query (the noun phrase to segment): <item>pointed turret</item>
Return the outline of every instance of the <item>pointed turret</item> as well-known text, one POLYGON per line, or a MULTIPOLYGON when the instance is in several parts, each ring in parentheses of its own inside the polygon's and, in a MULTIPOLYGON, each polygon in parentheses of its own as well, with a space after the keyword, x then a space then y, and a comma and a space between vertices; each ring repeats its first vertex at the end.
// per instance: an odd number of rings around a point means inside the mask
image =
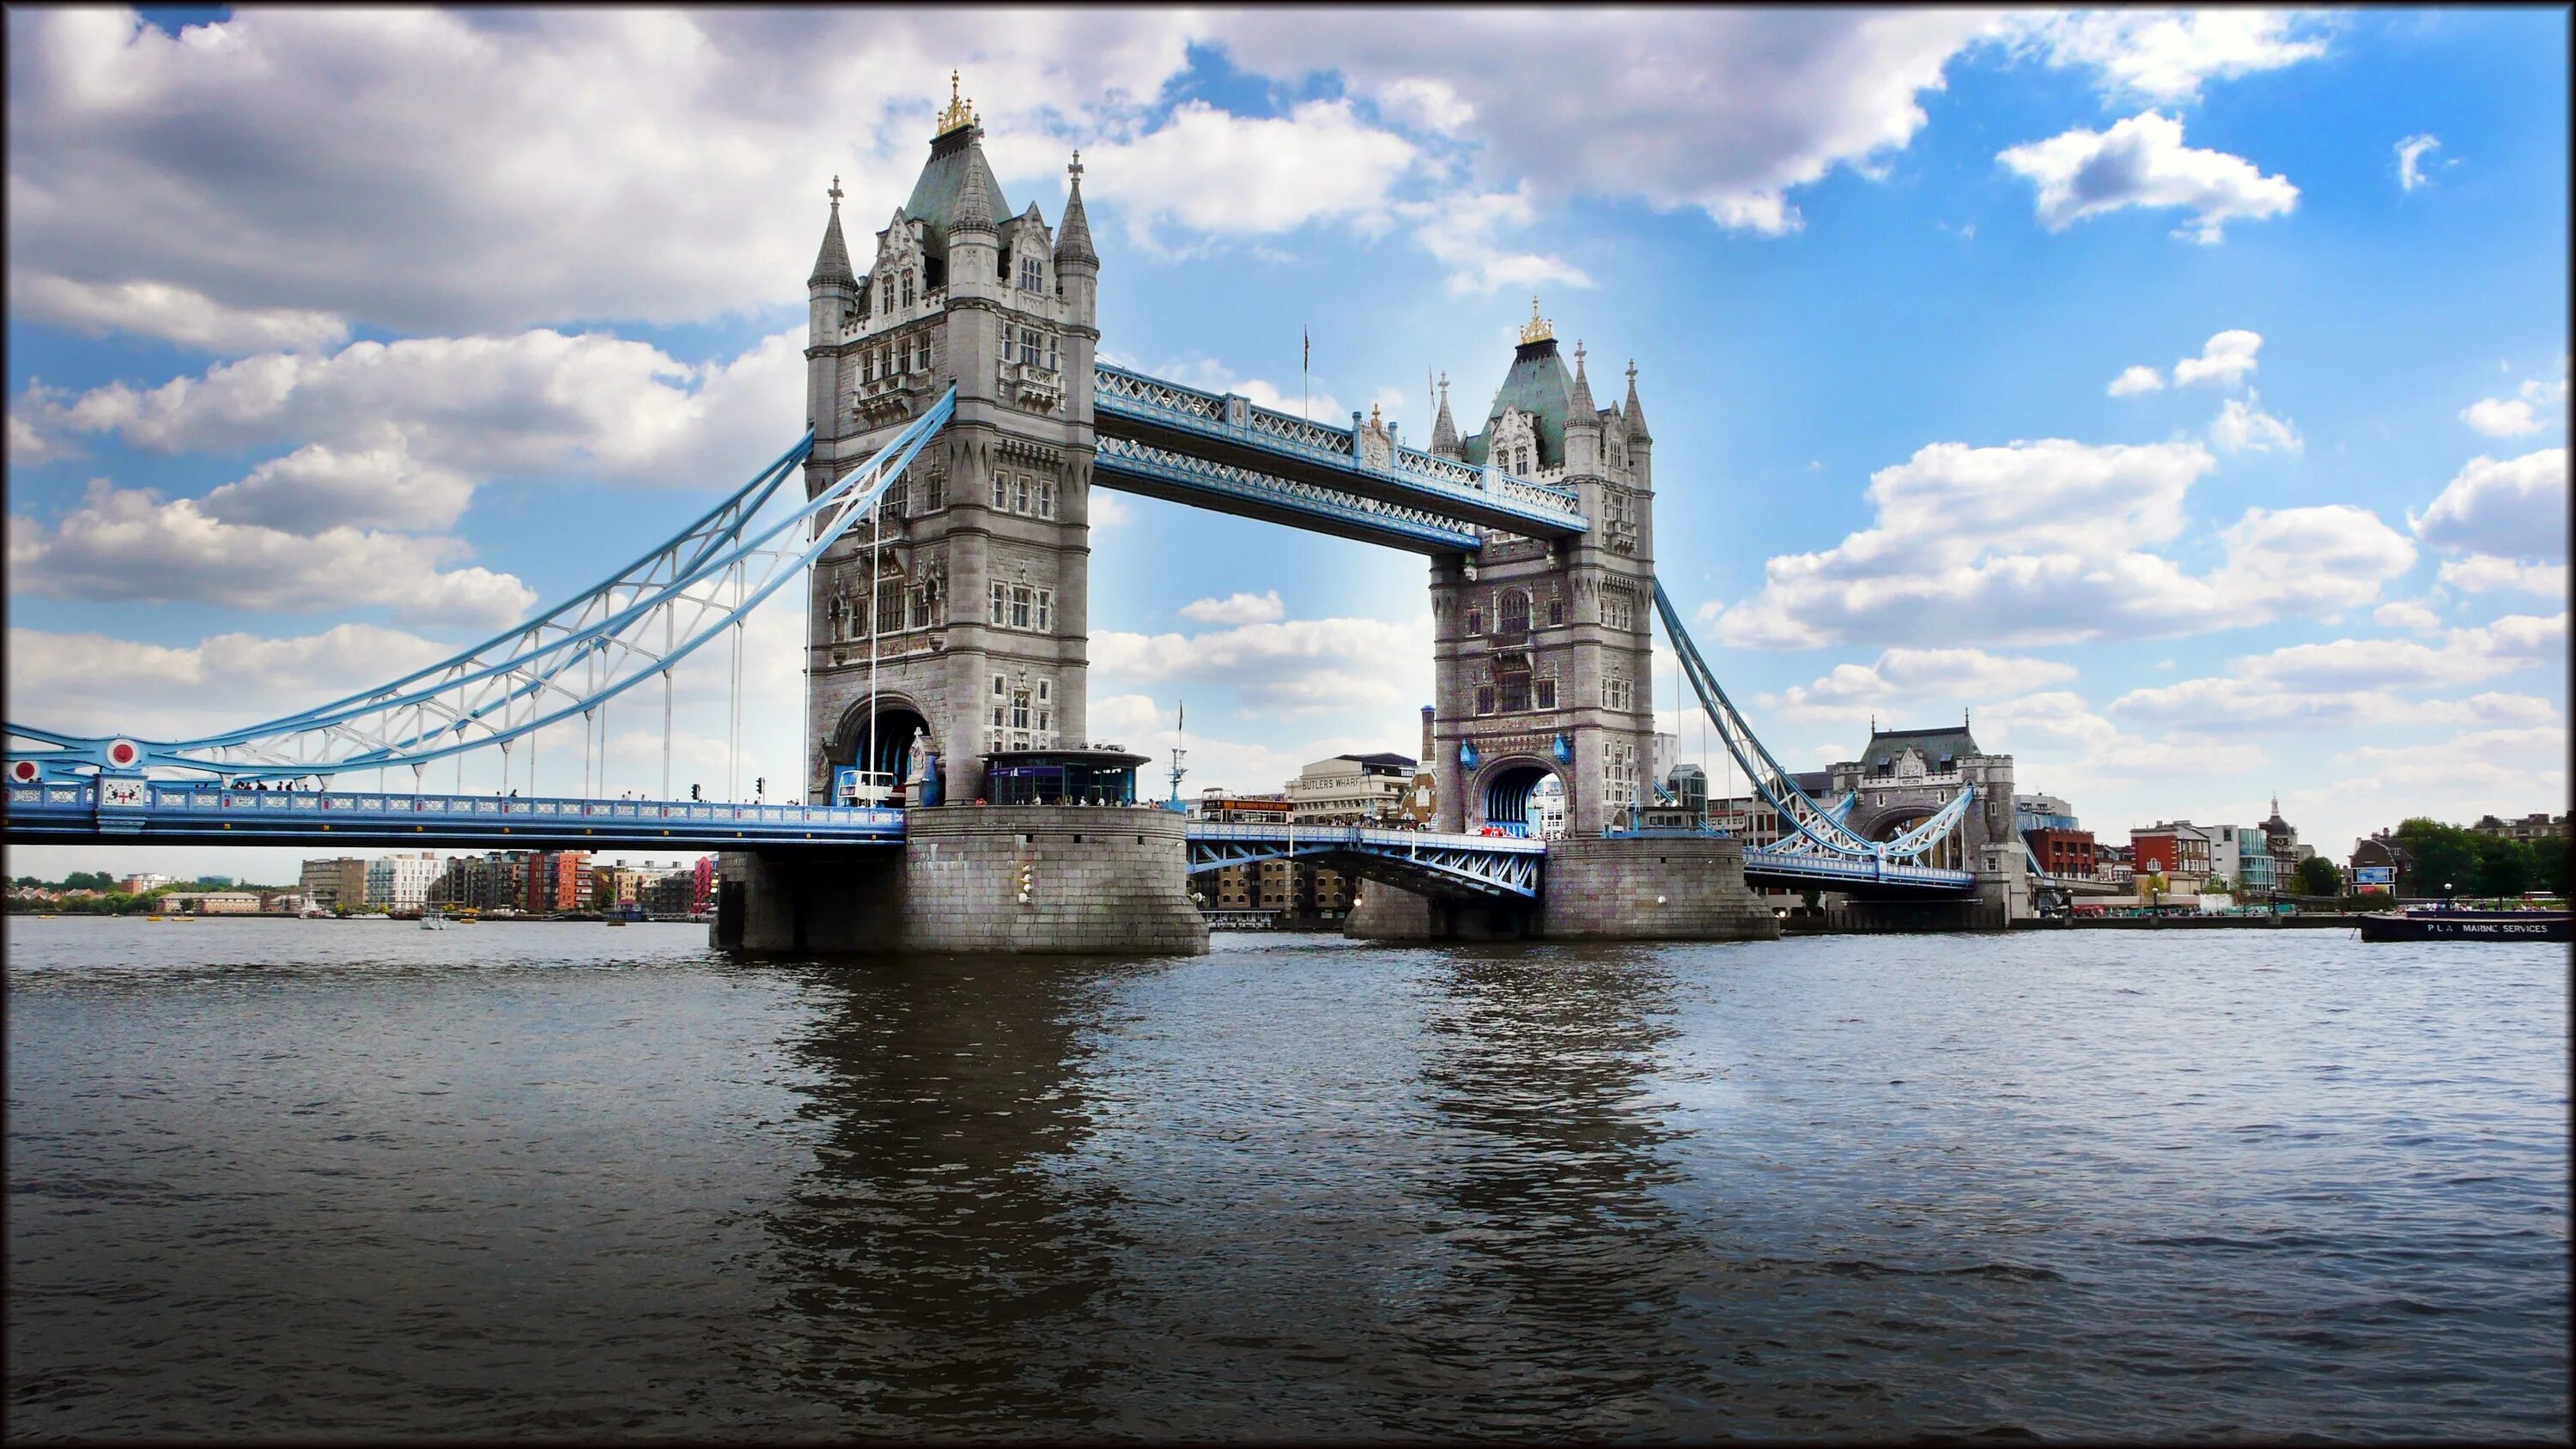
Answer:
MULTIPOLYGON (((1438 391, 1439 403, 1431 441, 1431 451, 1437 455, 1454 458, 1462 457, 1460 441, 1450 408, 1448 396, 1448 380, 1444 372, 1440 379, 1438 391)), ((1426 746, 1425 760, 1429 758, 1426 746)))
POLYGON ((855 287, 857 280, 844 239, 839 210, 842 193, 836 175, 829 191, 830 215, 813 271, 808 280, 809 290, 832 284, 840 284, 855 287))
POLYGON ((1070 179, 1069 195, 1058 232, 1053 256, 1059 269, 1069 265, 1085 265, 1096 269, 1099 262, 1093 243, 1080 190, 1083 169, 1077 149, 1068 168, 1070 179))
POLYGON ((863 291, 849 259, 838 208, 843 194, 836 175, 828 192, 831 213, 809 282, 808 390, 807 420, 820 441, 838 437, 841 420, 835 404, 837 369, 836 347, 860 319, 863 291))
POLYGON ((1627 368, 1628 388, 1622 411, 1626 426, 1625 460, 1631 481, 1640 488, 1651 488, 1653 484, 1653 441, 1638 396, 1636 384, 1637 369, 1632 358, 1627 368))
POLYGON ((1628 435, 1632 442, 1651 442, 1652 438, 1644 417, 1636 386, 1637 369, 1632 358, 1627 368, 1628 388, 1622 412, 1627 425, 1628 435))
POLYGON ((1603 454, 1603 423, 1589 387, 1583 346, 1579 340, 1575 352, 1577 365, 1564 423, 1564 460, 1567 474, 1578 477, 1599 475, 1603 454))
POLYGON ((967 147, 968 157, 958 189, 956 204, 948 220, 952 243, 958 233, 974 230, 998 237, 993 195, 986 179, 988 167, 981 152, 979 139, 969 139, 967 147))

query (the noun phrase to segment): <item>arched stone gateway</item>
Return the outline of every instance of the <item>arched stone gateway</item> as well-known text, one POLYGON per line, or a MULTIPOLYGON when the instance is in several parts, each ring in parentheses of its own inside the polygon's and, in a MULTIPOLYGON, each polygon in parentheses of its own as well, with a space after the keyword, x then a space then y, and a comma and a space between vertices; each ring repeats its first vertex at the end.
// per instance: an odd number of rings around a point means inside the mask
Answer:
POLYGON ((1475 829, 1490 825, 1527 838, 1558 838, 1563 836, 1569 798, 1562 776, 1554 766, 1534 758, 1518 757, 1493 763, 1482 773, 1480 818, 1471 824, 1475 829))
POLYGON ((907 696, 882 693, 875 697, 874 730, 872 736, 870 700, 864 695, 845 709, 832 735, 824 741, 823 754, 831 767, 850 766, 891 774, 899 781, 910 781, 914 763, 912 754, 916 738, 930 734, 926 711, 907 696))

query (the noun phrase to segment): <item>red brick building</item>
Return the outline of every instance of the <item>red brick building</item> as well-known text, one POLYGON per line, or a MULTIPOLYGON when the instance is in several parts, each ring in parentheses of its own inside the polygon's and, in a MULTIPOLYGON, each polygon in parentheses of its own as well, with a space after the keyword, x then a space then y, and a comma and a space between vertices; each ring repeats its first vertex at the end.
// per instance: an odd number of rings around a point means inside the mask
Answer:
POLYGON ((2088 879, 2095 877, 2099 859, 2094 834, 2088 830, 2051 828, 2040 828, 2024 832, 2024 836, 2042 871, 2050 875, 2088 879))
POLYGON ((588 854, 582 851, 540 851, 527 853, 522 859, 521 908, 531 914, 570 912, 587 907, 588 854))

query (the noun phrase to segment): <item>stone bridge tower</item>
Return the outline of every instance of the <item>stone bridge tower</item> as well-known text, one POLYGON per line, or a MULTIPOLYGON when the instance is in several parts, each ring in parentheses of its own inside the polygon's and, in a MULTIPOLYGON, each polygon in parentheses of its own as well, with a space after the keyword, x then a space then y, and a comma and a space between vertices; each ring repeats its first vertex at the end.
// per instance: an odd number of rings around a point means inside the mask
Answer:
POLYGON ((980 145, 980 123, 954 89, 911 195, 877 234, 871 266, 859 273, 843 239, 839 185, 809 285, 808 418, 817 438, 805 471, 809 497, 873 454, 953 383, 959 391, 954 421, 924 448, 872 520, 861 520, 811 570, 807 800, 825 800, 835 766, 858 764, 910 777, 917 734, 940 759, 945 801, 965 804, 981 795, 986 751, 1084 743, 1086 727, 1088 492, 1093 457, 1092 388, 1098 265, 1082 203, 1078 154, 1060 226, 1052 232, 1034 203, 1012 215, 980 145))
POLYGON ((1849 792, 1857 797, 1845 824, 1867 839, 1889 840, 1946 806, 1965 787, 1974 787, 1978 798, 1962 818, 1955 842, 1943 842, 1925 862, 1945 868, 1979 871, 2023 867, 2014 812, 2014 757, 1981 750, 1964 715, 1961 726, 1912 729, 1878 729, 1875 724, 1860 759, 1832 764, 1827 802, 1849 792), (1988 859, 1999 848, 2005 853, 2003 866, 1988 859))
POLYGON ((1651 635, 1653 608, 1652 443, 1630 366, 1624 406, 1596 407, 1581 346, 1570 375, 1537 304, 1481 432, 1461 439, 1449 410, 1444 380, 1432 444, 1435 453, 1575 490, 1593 527, 1584 538, 1555 542, 1491 535, 1477 554, 1436 557, 1431 567, 1436 693, 1432 748, 1439 830, 1474 830, 1492 823, 1581 838, 1634 820, 1637 806, 1652 801, 1651 635), (1545 802, 1562 790, 1561 825, 1545 802))

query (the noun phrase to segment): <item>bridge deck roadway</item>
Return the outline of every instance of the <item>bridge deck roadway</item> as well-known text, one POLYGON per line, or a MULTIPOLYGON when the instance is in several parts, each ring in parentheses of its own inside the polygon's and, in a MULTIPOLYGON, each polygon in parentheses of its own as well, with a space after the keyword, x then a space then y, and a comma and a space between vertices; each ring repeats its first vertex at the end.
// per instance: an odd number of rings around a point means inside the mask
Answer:
POLYGON ((443 846, 489 849, 722 849, 831 846, 899 847, 905 840, 900 810, 815 806, 343 792, 237 791, 213 786, 136 781, 133 803, 99 802, 98 783, 84 782, 7 787, 6 837, 13 842, 443 846))
MULTIPOLYGON (((105 803, 98 780, 7 787, 5 834, 15 842, 290 843, 311 846, 401 845, 515 849, 900 847, 906 838, 904 811, 884 808, 352 792, 241 791, 200 784, 110 779, 105 803)), ((1534 898, 1543 890, 1544 840, 1355 827, 1199 823, 1188 829, 1192 873, 1290 856, 1332 859, 1353 874, 1448 898, 1534 898)), ((1969 872, 1756 848, 1745 851, 1746 880, 1759 886, 1956 895, 1975 889, 1969 872)))

